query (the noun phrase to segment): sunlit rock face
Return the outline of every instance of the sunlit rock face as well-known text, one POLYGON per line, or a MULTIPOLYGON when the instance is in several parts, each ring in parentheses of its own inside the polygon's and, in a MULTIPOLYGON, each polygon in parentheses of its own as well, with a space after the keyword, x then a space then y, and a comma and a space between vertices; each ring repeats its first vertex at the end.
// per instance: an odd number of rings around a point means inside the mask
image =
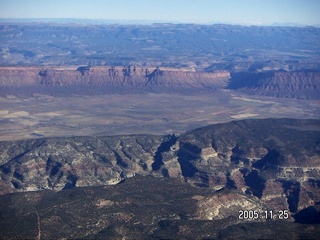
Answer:
POLYGON ((258 95, 287 98, 312 99, 318 99, 320 95, 320 72, 316 70, 282 71, 276 71, 272 70, 261 72, 232 72, 224 70, 206 71, 197 71, 191 68, 141 67, 136 66, 122 67, 105 66, 101 67, 0 67, 0 86, 7 91, 16 91, 13 87, 22 89, 27 92, 33 93, 38 92, 57 94, 70 94, 80 92, 79 86, 84 88, 80 90, 82 94, 89 94, 109 92, 121 89, 126 92, 157 91, 172 91, 179 92, 210 91, 220 89, 228 89, 254 95, 258 95))
POLYGON ((117 87, 137 88, 148 87, 162 87, 166 88, 173 87, 204 88, 220 88, 226 86, 227 81, 230 77, 230 72, 221 70, 212 72, 196 71, 192 68, 140 67, 136 66, 122 67, 105 66, 101 67, 94 67, 0 67, 0 86, 10 86, 21 87, 26 86, 55 88, 56 87, 88 86, 117 87))

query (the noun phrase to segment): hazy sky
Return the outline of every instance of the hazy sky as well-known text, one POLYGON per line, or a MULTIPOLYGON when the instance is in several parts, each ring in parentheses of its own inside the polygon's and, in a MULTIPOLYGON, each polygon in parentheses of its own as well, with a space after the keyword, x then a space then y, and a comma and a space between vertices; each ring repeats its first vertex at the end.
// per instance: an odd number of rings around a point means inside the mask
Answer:
POLYGON ((220 22, 238 24, 261 24, 284 23, 292 23, 312 25, 320 25, 320 0, 0 0, 0 18, 75 18, 98 19, 123 20, 145 20, 149 21, 154 20, 158 21, 200 23, 215 23, 220 22))

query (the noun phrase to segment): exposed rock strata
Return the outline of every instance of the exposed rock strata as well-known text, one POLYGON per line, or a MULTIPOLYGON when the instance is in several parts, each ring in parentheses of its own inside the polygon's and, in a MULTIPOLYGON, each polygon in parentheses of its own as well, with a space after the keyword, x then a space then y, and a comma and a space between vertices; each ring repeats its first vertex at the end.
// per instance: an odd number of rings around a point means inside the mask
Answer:
POLYGON ((17 92, 56 94, 70 94, 74 93, 89 94, 112 92, 116 90, 120 90, 125 92, 136 91, 185 91, 190 92, 221 89, 228 89, 243 92, 248 94, 290 98, 313 99, 318 99, 320 95, 320 72, 315 70, 295 71, 290 72, 284 71, 242 72, 236 73, 222 70, 213 72, 197 71, 191 68, 158 68, 130 66, 126 67, 91 67, 83 66, 80 67, 0 67, 0 94, 13 94, 17 92))
POLYGON ((291 71, 293 72, 282 71, 250 72, 246 72, 232 73, 228 88, 231 89, 251 94, 282 97, 289 98, 316 99, 318 99, 320 95, 320 72, 318 71, 304 70, 306 71, 291 71))
POLYGON ((204 72, 197 72, 191 69, 157 68, 133 67, 114 67, 50 67, 46 68, 34 67, 4 67, 0 68, 0 86, 11 86, 20 87, 27 86, 42 87, 59 86, 63 87, 72 86, 98 86, 111 87, 115 86, 140 88, 148 86, 167 87, 195 87, 208 88, 225 86, 226 82, 230 75, 228 71, 204 72))
POLYGON ((266 119, 264 120, 246 120, 214 125, 188 132, 178 137, 174 136, 161 136, 139 135, 129 136, 52 138, 2 142, 0 144, 1 193, 47 189, 58 190, 72 188, 76 186, 89 186, 115 184, 135 175, 150 175, 162 178, 181 178, 193 185, 203 187, 208 187, 214 190, 229 189, 233 191, 251 196, 272 209, 288 209, 292 212, 296 212, 306 207, 320 202, 319 185, 320 181, 319 154, 319 141, 320 137, 319 120, 266 119))

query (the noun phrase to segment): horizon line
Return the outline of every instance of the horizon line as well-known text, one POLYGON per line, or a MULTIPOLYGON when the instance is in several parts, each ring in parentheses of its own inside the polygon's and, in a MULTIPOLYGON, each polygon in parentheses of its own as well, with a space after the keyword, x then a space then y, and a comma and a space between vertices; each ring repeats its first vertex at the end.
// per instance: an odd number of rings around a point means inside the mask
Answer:
POLYGON ((133 20, 125 19, 103 19, 99 18, 95 19, 91 18, 30 18, 0 18, 0 23, 6 23, 4 22, 13 23, 20 22, 27 23, 31 23, 35 22, 42 23, 46 23, 43 21, 49 21, 50 23, 67 24, 85 24, 89 22, 93 25, 110 24, 138 25, 166 24, 179 25, 220 25, 227 25, 250 26, 263 26, 278 27, 276 26, 283 27, 320 27, 320 24, 304 24, 291 22, 275 23, 247 22, 238 23, 230 22, 223 22, 219 21, 215 22, 214 21, 202 22, 175 21, 157 20, 151 20, 131 19, 133 20))

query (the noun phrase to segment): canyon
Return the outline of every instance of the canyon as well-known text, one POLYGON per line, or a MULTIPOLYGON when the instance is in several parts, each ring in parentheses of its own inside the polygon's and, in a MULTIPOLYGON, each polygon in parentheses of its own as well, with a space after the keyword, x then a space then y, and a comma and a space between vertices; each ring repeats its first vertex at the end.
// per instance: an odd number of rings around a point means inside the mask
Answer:
POLYGON ((17 22, 1 19, 0 24, 0 211, 1 239, 23 238, 52 239, 60 238, 105 239, 185 239, 320 238, 320 219, 320 120, 319 98, 320 94, 320 30, 316 27, 292 27, 176 24, 124 25, 117 24, 17 22))
MULTIPOLYGON (((7 196, 11 196, 11 204, 18 204, 19 199, 29 199, 26 206, 15 205, 18 212, 14 217, 9 217, 7 221, 13 221, 30 208, 36 207, 40 213, 44 236, 57 237, 54 230, 57 226, 65 226, 62 220, 52 221, 62 217, 61 213, 49 210, 53 208, 65 209, 70 214, 76 211, 70 204, 80 200, 79 195, 85 194, 91 202, 86 208, 93 214, 98 214, 98 218, 93 217, 90 229, 88 225, 77 234, 72 229, 67 230, 71 237, 103 235, 103 229, 117 226, 123 220, 130 225, 139 222, 137 226, 146 229, 138 234, 152 234, 162 219, 170 219, 183 224, 183 220, 202 221, 214 220, 224 228, 252 222, 269 222, 265 219, 254 219, 239 220, 238 215, 240 210, 249 210, 263 212, 269 209, 287 211, 290 215, 289 219, 281 221, 294 224, 289 228, 297 229, 302 221, 299 217, 307 209, 317 207, 320 201, 319 189, 320 185, 319 153, 320 125, 318 120, 268 119, 260 120, 244 120, 210 126, 190 131, 178 136, 172 135, 163 136, 141 135, 102 137, 85 137, 34 139, 15 141, 4 141, 0 143, 1 164, 0 168, 1 180, 1 192, 0 201, 3 205, 7 196), (45 201, 59 201, 54 199, 56 195, 71 194, 55 206, 45 201), (145 211, 145 219, 141 219, 137 211, 145 211), (174 198, 170 192, 179 190, 174 198), (147 219, 153 215, 151 226, 147 219), (137 209, 128 206, 139 204, 137 209), (162 193, 162 182, 166 193, 162 193), (38 198, 30 197, 33 192, 38 198), (160 211, 155 216, 153 211, 160 211), (65 193, 54 193, 61 190, 65 193), (166 202, 172 202, 167 207, 166 202), (102 207, 103 212, 98 213, 102 207)), ((116 231, 108 234, 128 234, 133 237, 135 231, 120 228, 116 231)), ((35 218, 30 216, 32 226, 27 232, 31 237, 36 226, 35 218)), ((319 213, 314 212, 312 224, 319 224, 319 213)), ((80 215, 71 221, 77 225, 82 225, 80 215)), ((5 215, 11 210, 2 210, 5 215)), ((13 231, 11 226, 6 232, 13 231)))

